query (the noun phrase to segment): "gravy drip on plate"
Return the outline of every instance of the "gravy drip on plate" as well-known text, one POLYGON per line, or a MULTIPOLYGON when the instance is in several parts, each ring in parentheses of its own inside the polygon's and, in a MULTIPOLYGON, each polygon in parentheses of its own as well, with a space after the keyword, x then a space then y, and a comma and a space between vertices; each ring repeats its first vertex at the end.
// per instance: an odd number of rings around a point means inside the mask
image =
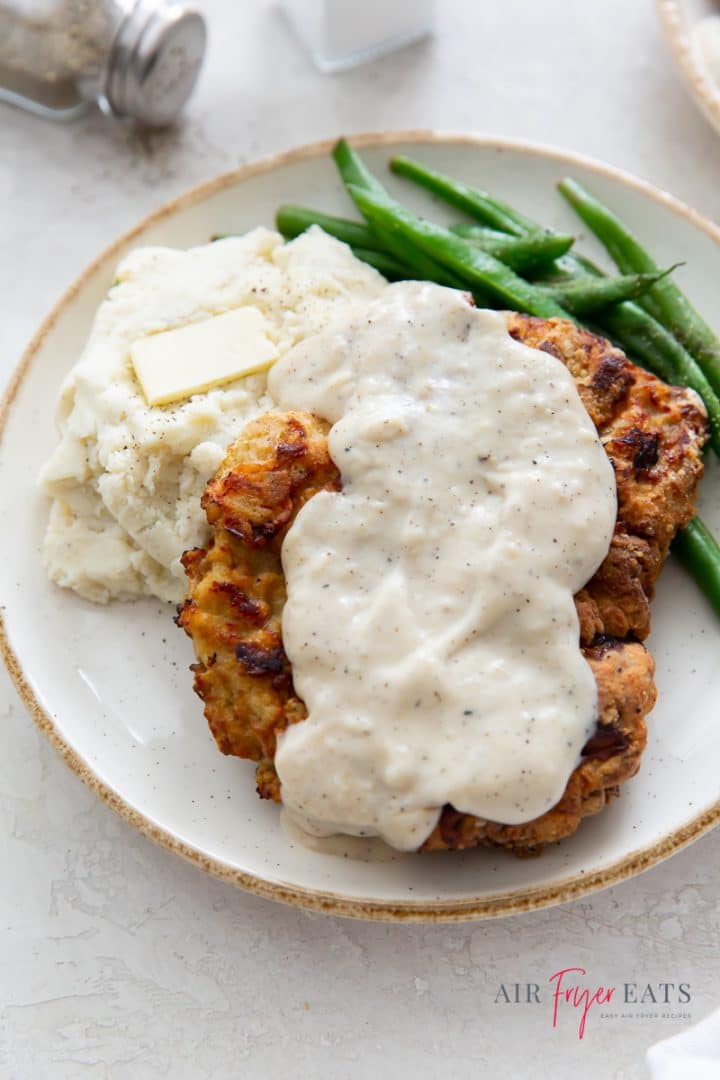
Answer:
POLYGON ((502 314, 471 308, 462 293, 427 283, 392 284, 361 318, 335 325, 291 350, 270 373, 269 390, 280 406, 311 411, 332 423, 328 449, 342 476, 342 492, 320 492, 302 508, 285 539, 282 555, 288 590, 282 632, 297 691, 307 705, 308 717, 281 735, 276 758, 284 805, 309 832, 377 835, 400 850, 417 849, 432 831, 444 804, 488 820, 512 824, 532 820, 557 803, 597 718, 596 681, 579 649, 579 626, 572 595, 589 580, 608 551, 617 511, 614 474, 570 374, 559 360, 510 338, 502 314))

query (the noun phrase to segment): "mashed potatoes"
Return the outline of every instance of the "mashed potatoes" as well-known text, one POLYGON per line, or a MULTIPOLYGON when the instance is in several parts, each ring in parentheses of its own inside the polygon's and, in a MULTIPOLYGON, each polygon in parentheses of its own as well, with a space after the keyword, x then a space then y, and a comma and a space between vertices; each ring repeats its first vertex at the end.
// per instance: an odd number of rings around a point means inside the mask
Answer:
POLYGON ((250 417, 272 408, 264 374, 246 377, 168 407, 148 407, 129 361, 132 342, 149 333, 179 327, 247 304, 258 308, 267 319, 267 332, 282 354, 298 342, 379 295, 386 282, 377 272, 354 258, 349 248, 315 228, 287 245, 277 233, 261 228, 244 235, 185 251, 162 248, 137 248, 119 265, 116 282, 98 311, 87 346, 63 384, 59 408, 60 443, 41 474, 44 488, 53 499, 43 555, 51 579, 97 602, 151 595, 176 603, 184 593, 184 573, 179 560, 183 550, 206 542, 206 522, 199 502, 205 485, 221 461, 226 448, 250 417))

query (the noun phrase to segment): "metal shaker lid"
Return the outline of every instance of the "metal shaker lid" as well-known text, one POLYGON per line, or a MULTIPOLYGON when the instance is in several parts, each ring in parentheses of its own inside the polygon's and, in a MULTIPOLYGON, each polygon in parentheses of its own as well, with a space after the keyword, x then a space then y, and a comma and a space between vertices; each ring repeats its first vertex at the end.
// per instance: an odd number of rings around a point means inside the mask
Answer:
POLYGON ((149 126, 162 126, 170 123, 176 117, 194 88, 204 57, 206 38, 205 21, 200 13, 177 4, 152 0, 138 0, 121 23, 114 40, 108 66, 105 95, 112 112, 121 116, 130 116, 149 126))

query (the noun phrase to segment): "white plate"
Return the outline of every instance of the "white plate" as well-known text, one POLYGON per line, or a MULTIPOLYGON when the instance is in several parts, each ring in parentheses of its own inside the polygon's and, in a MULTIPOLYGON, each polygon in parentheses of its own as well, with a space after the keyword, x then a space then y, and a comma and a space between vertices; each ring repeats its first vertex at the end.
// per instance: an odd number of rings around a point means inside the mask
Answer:
MULTIPOLYGON (((119 257, 133 244, 154 243, 184 246, 202 242, 215 232, 245 230, 259 223, 271 224, 276 205, 290 200, 340 212, 348 207, 329 155, 329 143, 304 148, 217 178, 161 209, 103 253, 60 301, 28 348, 0 414, 0 518, 4 524, 0 582, 4 627, 0 633, 6 660, 29 710, 72 767, 133 825, 200 866, 260 894, 314 908, 363 917, 437 919, 487 917, 557 903, 619 881, 664 858, 712 826, 720 817, 720 726, 717 722, 720 625, 694 584, 671 562, 660 581, 650 645, 657 659, 660 702, 650 718, 650 740, 641 771, 606 812, 584 823, 576 836, 531 861, 483 850, 460 854, 405 856, 391 862, 365 862, 312 852, 292 842, 282 829, 277 807, 256 798, 252 764, 218 754, 190 686, 190 641, 172 625, 172 609, 155 601, 99 608, 47 583, 39 553, 48 507, 32 483, 55 441, 53 414, 60 379, 78 356, 119 257)), ((569 173, 581 179, 634 226, 664 266, 681 259, 688 265, 677 275, 703 312, 714 316, 720 264, 720 231, 668 196, 604 166, 555 151, 500 140, 424 133, 361 136, 369 164, 383 173, 390 153, 405 150, 459 178, 489 187, 529 214, 565 231, 577 230, 577 222, 554 190, 555 181, 569 173)), ((704 481, 705 516, 719 528, 717 474, 704 481)), ((409 185, 392 177, 388 182, 419 207, 428 202, 409 185)))
POLYGON ((720 134, 720 84, 707 70, 693 39, 693 32, 698 23, 710 14, 720 15, 720 8, 715 0, 655 0, 662 28, 689 91, 698 106, 716 131, 720 134))

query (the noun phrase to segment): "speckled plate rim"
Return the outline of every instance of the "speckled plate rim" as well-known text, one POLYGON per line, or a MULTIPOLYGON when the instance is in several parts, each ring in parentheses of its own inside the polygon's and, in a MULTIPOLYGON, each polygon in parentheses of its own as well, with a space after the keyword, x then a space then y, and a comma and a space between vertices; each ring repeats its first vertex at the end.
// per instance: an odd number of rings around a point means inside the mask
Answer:
MULTIPOLYGON (((0 602, 0 651, 17 691, 37 725, 74 772, 130 825, 168 850, 185 858, 202 870, 262 897, 339 916, 399 922, 446 922, 502 917, 564 903, 616 884, 646 870, 681 850, 720 823, 720 800, 657 843, 635 851, 599 870, 571 875, 549 886, 530 888, 459 901, 390 903, 276 882, 238 870, 179 839, 128 804, 118 792, 102 781, 63 737, 33 691, 9 639, 0 602)), ((149 227, 182 209, 198 204, 215 192, 293 163, 328 155, 336 139, 328 139, 295 148, 234 169, 191 189, 161 206, 116 240, 97 257, 58 300, 29 343, 0 401, 0 443, 3 437, 10 410, 26 374, 45 339, 69 303, 107 260, 149 227)), ((463 144, 548 158, 564 166, 576 166, 615 181, 645 195, 701 230, 720 247, 720 228, 671 195, 626 172, 582 155, 535 143, 501 137, 420 129, 404 131, 368 132, 349 137, 355 147, 381 146, 396 143, 430 143, 463 144)))
POLYGON ((720 133, 720 86, 710 77, 696 60, 690 37, 690 29, 684 5, 680 0, 656 0, 657 11, 663 31, 689 90, 694 99, 710 124, 720 133))

